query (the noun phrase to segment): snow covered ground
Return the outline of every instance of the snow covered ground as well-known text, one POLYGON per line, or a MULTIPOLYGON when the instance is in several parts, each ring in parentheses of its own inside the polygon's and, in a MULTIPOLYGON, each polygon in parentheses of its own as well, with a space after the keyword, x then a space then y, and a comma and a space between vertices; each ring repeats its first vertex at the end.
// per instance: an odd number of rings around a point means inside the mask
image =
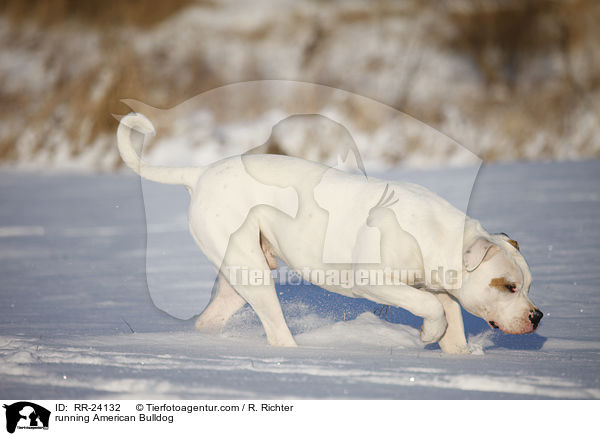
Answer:
MULTIPOLYGON (((278 288, 285 315, 300 347, 293 349, 269 348, 257 318, 247 307, 238 313, 222 335, 199 334, 193 330, 193 320, 180 320, 155 307, 167 305, 149 292, 146 281, 146 221, 140 181, 132 175, 38 174, 2 170, 0 178, 0 398, 40 399, 79 398, 255 398, 470 399, 489 398, 600 398, 600 228, 600 161, 573 163, 521 163, 484 166, 480 172, 469 204, 469 214, 479 219, 490 232, 505 232, 518 241, 534 275, 531 297, 545 314, 537 334, 513 337, 490 329, 484 321, 465 313, 466 326, 473 355, 445 356, 436 345, 425 346, 417 340, 421 320, 402 310, 392 309, 385 321, 371 313, 378 307, 368 301, 344 298, 312 286, 282 286, 278 288)), ((194 289, 177 282, 188 280, 186 256, 194 247, 182 245, 181 254, 161 258, 162 270, 176 289, 169 313, 177 313, 177 305, 186 306, 191 315, 203 309, 192 305, 194 289)), ((174 241, 184 240, 185 195, 179 188, 155 186, 154 195, 165 200, 165 216, 172 215, 173 228, 162 227, 162 234, 174 241)), ((461 190, 465 181, 459 169, 396 172, 405 179, 427 184, 448 197, 461 190)), ((198 293, 210 291, 210 280, 198 284, 198 293)))

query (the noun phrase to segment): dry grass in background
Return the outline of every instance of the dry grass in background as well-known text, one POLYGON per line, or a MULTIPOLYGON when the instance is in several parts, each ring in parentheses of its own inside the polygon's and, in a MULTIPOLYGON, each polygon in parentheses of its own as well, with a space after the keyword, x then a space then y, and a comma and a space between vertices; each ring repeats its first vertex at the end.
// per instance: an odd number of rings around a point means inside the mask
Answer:
MULTIPOLYGON (((36 161, 49 166, 66 159, 82 157, 83 166, 108 170, 120 165, 113 139, 116 123, 111 114, 128 112, 120 98, 133 98, 164 109, 222 84, 259 79, 283 79, 313 82, 340 88, 373 98, 417 117, 452 137, 491 161, 520 159, 600 157, 600 26, 600 3, 593 0, 555 1, 549 0, 463 1, 442 7, 439 2, 383 1, 285 2, 277 6, 264 2, 216 2, 138 0, 134 1, 6 0, 0 7, 0 78, 0 162, 36 161)), ((382 159, 401 164, 406 152, 390 149, 382 159)), ((349 111, 357 123, 370 129, 369 114, 349 111)), ((258 100, 238 110, 266 111, 258 100)))

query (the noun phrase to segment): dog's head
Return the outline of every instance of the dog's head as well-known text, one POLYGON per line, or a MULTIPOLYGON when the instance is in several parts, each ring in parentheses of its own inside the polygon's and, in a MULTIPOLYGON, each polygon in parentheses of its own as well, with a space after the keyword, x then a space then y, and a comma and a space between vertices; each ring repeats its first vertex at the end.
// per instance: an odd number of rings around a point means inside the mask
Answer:
POLYGON ((500 234, 487 237, 478 237, 466 246, 463 255, 463 281, 461 289, 457 292, 456 296, 467 311, 485 320, 494 328, 498 328, 508 334, 521 334, 533 332, 537 327, 543 314, 529 298, 528 294, 532 279, 528 265, 520 252, 518 243, 505 234, 500 234))

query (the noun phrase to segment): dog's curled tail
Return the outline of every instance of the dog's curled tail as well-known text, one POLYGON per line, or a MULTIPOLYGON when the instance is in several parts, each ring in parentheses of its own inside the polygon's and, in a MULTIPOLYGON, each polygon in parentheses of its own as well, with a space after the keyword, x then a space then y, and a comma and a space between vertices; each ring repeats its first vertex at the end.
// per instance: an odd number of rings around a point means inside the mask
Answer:
POLYGON ((144 142, 147 135, 155 135, 155 130, 153 124, 144 115, 137 113, 130 113, 121 119, 117 132, 117 142, 119 151, 122 158, 128 167, 144 178, 156 182, 168 184, 179 184, 184 185, 191 189, 195 186, 199 177, 205 170, 200 167, 171 167, 153 166, 144 162, 136 152, 131 142, 132 130, 139 132, 144 136, 144 142))

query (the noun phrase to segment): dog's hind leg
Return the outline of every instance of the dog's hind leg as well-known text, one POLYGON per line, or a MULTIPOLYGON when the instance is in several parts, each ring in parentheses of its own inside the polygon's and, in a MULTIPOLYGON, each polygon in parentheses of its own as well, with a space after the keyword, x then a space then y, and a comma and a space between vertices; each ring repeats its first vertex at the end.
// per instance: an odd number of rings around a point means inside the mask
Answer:
POLYGON ((219 275, 214 287, 216 287, 214 295, 209 304, 196 320, 195 327, 198 330, 208 332, 220 332, 229 320, 246 302, 231 286, 223 276, 219 275))
POLYGON ((278 299, 268 263, 261 247, 259 226, 255 219, 250 215, 244 224, 230 238, 221 273, 227 278, 239 295, 251 305, 263 325, 269 344, 279 346, 297 346, 284 318, 280 303, 278 299), (241 270, 248 274, 240 274, 241 270))
MULTIPOLYGON (((270 345, 281 346, 297 346, 285 321, 279 300, 273 283, 272 278, 268 279, 263 276, 257 282, 236 284, 235 289, 252 307, 261 321, 270 345)), ((263 257, 262 263, 258 262, 247 263, 250 275, 255 271, 264 272, 270 272, 263 257)), ((223 273, 227 274, 231 269, 226 267, 223 273)))

